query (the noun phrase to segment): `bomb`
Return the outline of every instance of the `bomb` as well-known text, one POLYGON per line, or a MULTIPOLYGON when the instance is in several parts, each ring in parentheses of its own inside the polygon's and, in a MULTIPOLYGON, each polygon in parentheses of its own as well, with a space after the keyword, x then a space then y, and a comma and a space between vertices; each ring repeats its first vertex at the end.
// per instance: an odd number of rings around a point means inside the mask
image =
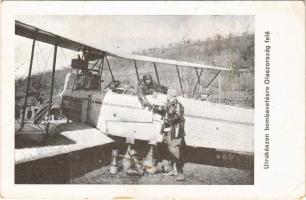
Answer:
POLYGON ((135 142, 134 138, 126 138, 126 143, 128 146, 125 154, 123 158, 123 171, 126 172, 127 172, 127 171, 131 166, 131 155, 130 157, 131 146, 135 144, 135 142))
POLYGON ((110 174, 117 174, 118 172, 118 162, 117 160, 119 155, 119 151, 117 149, 113 149, 115 150, 112 150, 112 160, 110 170, 110 174))

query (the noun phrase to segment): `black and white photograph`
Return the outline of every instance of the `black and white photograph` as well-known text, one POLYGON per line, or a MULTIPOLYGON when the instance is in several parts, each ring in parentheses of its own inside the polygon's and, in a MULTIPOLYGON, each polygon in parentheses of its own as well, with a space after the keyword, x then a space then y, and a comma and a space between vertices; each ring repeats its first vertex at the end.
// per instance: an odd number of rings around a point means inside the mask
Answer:
POLYGON ((305 199, 305 7, 303 1, 80 1, 1 1, 0 43, 0 197, 4 199, 114 199, 118 200, 137 199, 221 199, 305 199))
POLYGON ((254 185, 254 92, 255 78, 254 55, 255 35, 253 15, 202 15, 198 16, 172 15, 84 15, 20 15, 15 18, 15 114, 15 184, 85 184, 196 185, 254 185))

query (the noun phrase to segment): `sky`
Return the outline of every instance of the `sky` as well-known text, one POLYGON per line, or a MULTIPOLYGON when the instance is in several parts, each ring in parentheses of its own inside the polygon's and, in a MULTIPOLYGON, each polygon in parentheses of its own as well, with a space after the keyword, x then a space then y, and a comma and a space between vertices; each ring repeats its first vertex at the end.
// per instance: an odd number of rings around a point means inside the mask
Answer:
MULTIPOLYGON (((88 45, 107 51, 129 54, 135 51, 156 47, 166 46, 170 43, 180 42, 184 40, 205 40, 209 37, 213 37, 218 34, 222 36, 226 37, 230 34, 235 35, 240 35, 245 32, 254 33, 254 16, 182 16, 178 15, 174 16, 91 16, 68 16, 59 15, 55 16, 17 16, 16 19, 23 22, 88 45)), ((16 77, 26 76, 29 66, 32 41, 18 36, 16 36, 15 45, 16 77)), ((36 46, 33 68, 33 73, 41 72, 45 70, 51 70, 52 65, 53 47, 39 42, 36 46)), ((70 63, 71 58, 76 57, 77 53, 64 49, 58 49, 57 66, 61 67, 66 66, 70 63)))

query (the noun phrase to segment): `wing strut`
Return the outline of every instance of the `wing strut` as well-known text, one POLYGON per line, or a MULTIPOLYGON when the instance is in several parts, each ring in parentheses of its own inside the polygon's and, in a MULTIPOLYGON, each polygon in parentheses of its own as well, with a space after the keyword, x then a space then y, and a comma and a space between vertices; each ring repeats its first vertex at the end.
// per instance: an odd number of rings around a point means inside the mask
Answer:
POLYGON ((107 56, 105 56, 109 70, 113 81, 114 80, 115 80, 112 72, 111 67, 108 60, 107 56))
POLYGON ((176 64, 176 68, 179 80, 181 90, 182 94, 183 98, 184 97, 184 93, 183 89, 180 75, 179 70, 177 65, 176 64))
POLYGON ((221 84, 222 82, 221 77, 221 73, 219 73, 218 78, 218 103, 222 102, 221 101, 221 84))
POLYGON ((200 84, 200 78, 202 74, 203 70, 202 68, 199 76, 197 69, 195 67, 197 78, 197 82, 195 86, 193 91, 192 96, 193 97, 197 88, 197 85, 200 84))
POLYGON ((100 67, 100 73, 99 73, 102 81, 102 77, 104 65, 105 60, 104 62, 104 57, 101 58, 100 67))
POLYGON ((219 74, 221 71, 219 70, 210 81, 206 86, 205 88, 209 87, 211 84, 219 74))
POLYGON ((104 64, 104 57, 102 57, 98 60, 100 60, 99 67, 99 73, 98 71, 100 78, 99 89, 103 88, 102 87, 101 82, 102 84, 102 76, 104 64))
POLYGON ((139 81, 139 75, 136 63, 136 60, 135 59, 133 60, 136 72, 138 83, 139 81))
POLYGON ((154 67, 156 76, 158 83, 159 85, 160 83, 160 82, 157 69, 156 64, 157 63, 153 62, 154 67))
POLYGON ((113 53, 92 47, 69 39, 55 34, 38 28, 24 23, 23 22, 15 21, 15 34, 24 37, 32 39, 53 45, 58 45, 58 47, 66 48, 75 51, 80 51, 87 52, 92 55, 89 59, 91 61, 96 59, 102 56, 108 56, 128 59, 131 60, 137 60, 146 62, 150 62, 170 65, 174 66, 176 65, 180 67, 190 67, 195 68, 219 70, 226 71, 233 71, 229 68, 218 67, 202 64, 196 63, 192 63, 184 61, 173 60, 167 59, 157 58, 139 55, 125 55, 113 53))
MULTIPOLYGON (((50 120, 51 112, 52 103, 53 89, 54 84, 55 70, 56 65, 57 51, 57 44, 54 45, 54 50, 53 65, 52 74, 51 87, 50 96, 49 105, 48 116, 48 120, 50 120)), ((48 136, 49 126, 50 122, 49 121, 46 127, 46 133, 48 136)))
POLYGON ((97 60, 93 66, 92 65, 91 70, 93 70, 99 62, 100 60, 101 59, 97 59, 97 60))
POLYGON ((28 74, 27 83, 26 94, 24 104, 22 116, 21 126, 20 131, 23 128, 24 124, 24 120, 26 111, 27 101, 29 89, 31 76, 32 67, 33 63, 34 53, 36 40, 34 38, 33 40, 32 47, 31 56, 29 70, 28 74))

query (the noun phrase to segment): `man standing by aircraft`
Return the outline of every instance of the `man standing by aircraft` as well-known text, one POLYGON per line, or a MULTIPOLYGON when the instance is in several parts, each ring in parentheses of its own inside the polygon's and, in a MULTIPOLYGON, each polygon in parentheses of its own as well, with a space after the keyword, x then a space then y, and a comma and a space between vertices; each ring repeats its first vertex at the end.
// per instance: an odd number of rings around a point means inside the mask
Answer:
POLYGON ((177 99, 177 93, 175 89, 169 89, 167 93, 168 98, 166 106, 164 118, 163 122, 162 133, 164 136, 164 141, 167 145, 170 158, 172 167, 172 171, 170 171, 169 175, 177 175, 177 181, 184 181, 183 168, 184 162, 183 157, 184 151, 185 145, 186 147, 184 136, 185 138, 184 124, 185 120, 183 114, 184 116, 184 108, 181 103, 177 99))
POLYGON ((142 77, 144 78, 139 82, 137 90, 137 95, 140 102, 143 107, 143 108, 148 107, 150 111, 151 109, 152 111, 153 107, 150 102, 149 102, 145 96, 147 95, 151 95, 155 92, 167 93, 167 88, 164 86, 159 85, 154 82, 151 75, 150 74, 146 74, 142 77))

